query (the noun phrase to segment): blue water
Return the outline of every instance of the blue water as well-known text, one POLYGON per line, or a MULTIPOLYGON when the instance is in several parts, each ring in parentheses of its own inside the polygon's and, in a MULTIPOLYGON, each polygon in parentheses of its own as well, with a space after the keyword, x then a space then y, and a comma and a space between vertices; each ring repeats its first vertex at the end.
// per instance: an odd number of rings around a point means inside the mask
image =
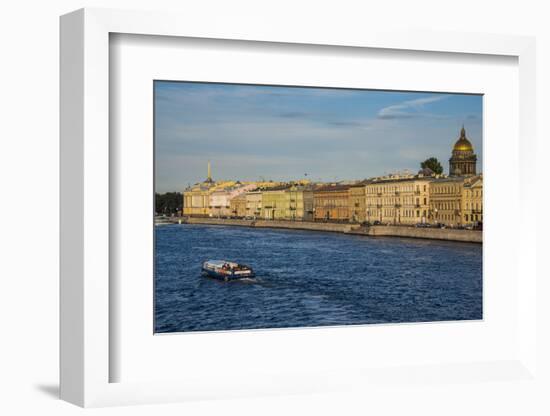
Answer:
POLYGON ((482 246, 478 244, 395 238, 376 238, 343 234, 305 231, 259 229, 240 227, 195 225, 166 225, 156 227, 155 332, 201 331, 381 323, 393 323, 482 319, 482 246), (223 282, 201 276, 201 263, 208 259, 224 259, 249 264, 255 271, 258 277, 251 281, 223 282))

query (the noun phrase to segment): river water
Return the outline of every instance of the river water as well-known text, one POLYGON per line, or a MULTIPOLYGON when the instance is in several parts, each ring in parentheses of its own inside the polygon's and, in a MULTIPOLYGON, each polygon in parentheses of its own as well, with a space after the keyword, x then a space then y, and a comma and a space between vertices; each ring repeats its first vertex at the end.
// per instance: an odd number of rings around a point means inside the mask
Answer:
POLYGON ((466 320, 482 319, 482 246, 478 244, 386 237, 376 238, 338 233, 183 224, 158 226, 155 230, 156 249, 155 282, 155 332, 202 331, 360 324, 466 320), (258 276, 252 281, 223 282, 201 276, 201 263, 208 259, 225 259, 250 265, 258 276))

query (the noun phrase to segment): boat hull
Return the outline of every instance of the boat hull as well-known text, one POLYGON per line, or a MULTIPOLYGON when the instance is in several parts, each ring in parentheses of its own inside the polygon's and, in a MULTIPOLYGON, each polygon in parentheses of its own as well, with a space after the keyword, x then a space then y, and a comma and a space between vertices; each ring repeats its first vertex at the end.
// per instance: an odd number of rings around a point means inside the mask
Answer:
POLYGON ((203 276, 212 278, 224 281, 237 280, 247 279, 254 278, 255 274, 251 272, 244 274, 235 274, 234 272, 230 273, 220 273, 206 268, 202 268, 202 272, 203 276))

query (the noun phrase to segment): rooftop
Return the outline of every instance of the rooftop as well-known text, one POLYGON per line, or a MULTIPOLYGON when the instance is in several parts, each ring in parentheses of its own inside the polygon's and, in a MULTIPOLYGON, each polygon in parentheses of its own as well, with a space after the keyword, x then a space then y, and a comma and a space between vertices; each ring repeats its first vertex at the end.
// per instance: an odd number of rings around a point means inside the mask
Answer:
POLYGON ((341 191, 345 191, 347 190, 352 186, 348 185, 334 184, 336 185, 327 185, 321 186, 315 189, 315 192, 322 192, 341 191))

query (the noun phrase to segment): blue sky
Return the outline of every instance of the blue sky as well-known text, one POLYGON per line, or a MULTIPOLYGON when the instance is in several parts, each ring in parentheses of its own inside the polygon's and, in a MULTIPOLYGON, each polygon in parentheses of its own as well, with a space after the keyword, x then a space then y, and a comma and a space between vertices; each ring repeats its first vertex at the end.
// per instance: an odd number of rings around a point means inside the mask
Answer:
POLYGON ((365 178, 405 169, 418 171, 420 162, 431 156, 438 158, 448 174, 448 159, 463 123, 478 157, 478 171, 482 171, 482 97, 477 95, 310 88, 156 81, 154 95, 155 105, 156 192, 181 191, 187 186, 205 179, 207 161, 211 161, 213 179, 266 180, 288 180, 305 178, 327 181, 365 178))

